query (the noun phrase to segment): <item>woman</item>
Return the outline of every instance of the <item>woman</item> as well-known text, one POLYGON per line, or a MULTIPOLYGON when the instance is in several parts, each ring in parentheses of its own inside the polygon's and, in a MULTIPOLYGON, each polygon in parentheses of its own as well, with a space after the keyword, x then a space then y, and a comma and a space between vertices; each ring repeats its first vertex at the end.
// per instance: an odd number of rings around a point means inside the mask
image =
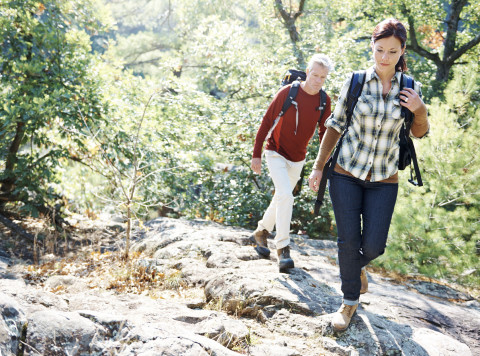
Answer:
MULTIPOLYGON (((428 131, 427 109, 421 98, 421 91, 417 82, 414 89, 406 88, 400 91, 400 76, 407 68, 404 56, 407 32, 402 23, 394 19, 387 19, 377 25, 373 31, 371 45, 375 65, 366 71, 364 86, 352 116, 352 121, 343 140, 336 165, 330 179, 329 189, 338 232, 338 256, 343 297, 343 304, 333 317, 332 324, 335 330, 345 330, 357 308, 360 294, 368 291, 368 282, 364 267, 372 260, 384 253, 389 229, 398 191, 399 132, 403 121, 401 114, 401 106, 407 107, 415 116, 410 130, 414 137, 423 137, 428 131)), ((325 123, 327 130, 321 144, 319 152, 309 179, 309 187, 316 192, 322 176, 322 170, 330 154, 343 131, 346 121, 346 98, 350 82, 350 78, 344 85, 334 112, 325 123)))

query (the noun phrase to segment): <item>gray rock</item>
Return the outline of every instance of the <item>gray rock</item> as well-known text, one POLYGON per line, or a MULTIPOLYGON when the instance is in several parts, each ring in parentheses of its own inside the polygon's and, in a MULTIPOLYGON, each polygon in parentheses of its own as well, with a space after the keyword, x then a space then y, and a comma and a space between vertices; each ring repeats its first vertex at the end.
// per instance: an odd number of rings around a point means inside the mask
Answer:
MULTIPOLYGON (((270 326, 274 329, 296 337, 306 337, 311 335, 312 326, 306 321, 298 321, 298 314, 309 320, 320 317, 321 321, 313 330, 327 340, 334 337, 339 350, 345 354, 376 355, 384 354, 429 355, 429 351, 413 339, 414 332, 419 328, 426 328, 449 335, 454 340, 468 341, 470 346, 480 350, 475 331, 480 325, 478 321, 480 314, 471 315, 464 306, 450 303, 447 309, 427 295, 409 292, 405 287, 393 285, 371 276, 371 292, 361 298, 366 309, 362 310, 355 316, 351 327, 339 338, 329 326, 329 314, 334 313, 341 303, 341 293, 339 289, 338 269, 335 265, 336 253, 336 243, 332 241, 311 240, 295 235, 292 240, 292 255, 297 267, 289 275, 279 274, 274 255, 268 261, 254 256, 253 248, 248 253, 247 239, 250 235, 242 231, 236 232, 240 240, 231 239, 231 231, 215 224, 165 219, 158 219, 150 224, 152 228, 142 242, 159 247, 158 241, 165 241, 163 255, 156 250, 151 254, 157 257, 178 255, 182 245, 196 246, 206 259, 189 260, 182 270, 188 276, 188 280, 204 285, 206 301, 232 314, 251 317, 270 326), (462 320, 468 320, 468 327, 462 326, 462 320), (392 320, 392 310, 398 311, 392 320), (401 340, 391 335, 401 335, 401 340), (194 231, 189 233, 194 225, 194 231), (443 325, 440 330, 437 325, 443 325)), ((269 239, 269 247, 274 250, 273 242, 269 239)))
POLYGON ((471 296, 456 290, 448 286, 436 283, 423 281, 417 281, 412 283, 407 284, 407 286, 412 288, 425 295, 429 295, 435 297, 450 300, 456 300, 465 302, 473 300, 473 297, 471 296))
POLYGON ((52 276, 47 279, 44 284, 46 288, 48 288, 51 290, 56 290, 60 289, 67 290, 72 293, 80 292, 86 289, 87 287, 86 283, 74 276, 66 275, 58 275, 56 276, 52 276))
POLYGON ((20 342, 24 328, 26 325, 27 321, 23 312, 19 304, 14 299, 7 295, 0 293, 0 355, 16 355, 20 342))
POLYGON ((224 347, 215 341, 197 334, 185 329, 181 330, 164 325, 152 324, 148 324, 139 325, 132 328, 127 336, 126 343, 131 345, 131 348, 120 352, 119 355, 167 355, 171 356, 184 355, 207 355, 232 356, 237 354, 224 347))
POLYGON ((229 318, 225 317, 215 317, 204 320, 196 325, 196 333, 205 336, 214 340, 226 347, 231 347, 240 343, 244 342, 249 335, 249 330, 241 321, 229 318))
POLYGON ((55 310, 46 310, 33 313, 28 318, 28 327, 26 343, 30 349, 29 351, 35 351, 44 354, 62 354, 66 355, 90 353, 96 351, 95 340, 99 338, 103 339, 104 331, 98 328, 96 324, 74 312, 63 312, 55 310))
MULTIPOLYGON (((480 313, 478 301, 469 300, 453 289, 447 290, 456 302, 432 295, 430 286, 396 284, 377 274, 369 272, 369 292, 361 297, 361 304, 348 329, 341 333, 334 332, 331 326, 331 317, 341 304, 341 294, 336 261, 336 244, 332 241, 310 240, 302 236, 293 236, 291 246, 296 267, 288 274, 279 274, 275 253, 268 259, 260 259, 248 241, 252 231, 227 227, 199 220, 191 221, 160 218, 145 224, 149 228, 132 239, 132 251, 143 252, 133 267, 164 273, 170 270, 180 270, 182 281, 191 288, 204 289, 204 298, 190 297, 175 300, 154 299, 141 295, 121 294, 99 288, 91 289, 82 277, 50 276, 43 285, 28 284, 11 273, 12 268, 4 264, 3 268, 10 278, 0 278, 0 349, 3 355, 17 354, 22 329, 26 331, 27 353, 55 354, 132 355, 228 355, 248 354, 253 356, 276 355, 326 355, 401 355, 412 356, 435 355, 451 356, 480 354, 480 313)), ((269 245, 274 252, 273 240, 268 240, 269 245)))
POLYGON ((419 328, 414 331, 412 338, 412 340, 422 347, 428 355, 432 356, 453 355, 471 356, 472 353, 468 346, 450 337, 438 332, 424 328, 419 328))

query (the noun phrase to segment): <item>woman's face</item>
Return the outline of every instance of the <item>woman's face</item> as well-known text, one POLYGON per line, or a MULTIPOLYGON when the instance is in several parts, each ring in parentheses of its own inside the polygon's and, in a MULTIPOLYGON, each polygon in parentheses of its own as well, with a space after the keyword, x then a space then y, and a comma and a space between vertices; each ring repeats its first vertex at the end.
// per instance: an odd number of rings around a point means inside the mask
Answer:
POLYGON ((374 55, 375 66, 377 73, 386 73, 391 74, 395 73, 395 67, 398 62, 400 57, 404 52, 405 48, 402 48, 400 40, 393 36, 384 38, 378 40, 372 44, 373 55, 374 55))

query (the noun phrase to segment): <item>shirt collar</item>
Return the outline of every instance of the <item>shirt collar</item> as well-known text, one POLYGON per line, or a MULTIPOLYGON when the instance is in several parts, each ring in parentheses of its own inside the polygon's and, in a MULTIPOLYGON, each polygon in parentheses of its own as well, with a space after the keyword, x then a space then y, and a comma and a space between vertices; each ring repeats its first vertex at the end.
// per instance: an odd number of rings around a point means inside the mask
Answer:
MULTIPOLYGON (((367 82, 375 78, 375 79, 380 80, 380 79, 376 73, 374 67, 375 66, 372 66, 366 70, 366 72, 365 81, 367 82)), ((392 79, 392 80, 396 79, 396 80, 399 85, 401 78, 401 76, 402 72, 398 71, 397 71, 392 79)))

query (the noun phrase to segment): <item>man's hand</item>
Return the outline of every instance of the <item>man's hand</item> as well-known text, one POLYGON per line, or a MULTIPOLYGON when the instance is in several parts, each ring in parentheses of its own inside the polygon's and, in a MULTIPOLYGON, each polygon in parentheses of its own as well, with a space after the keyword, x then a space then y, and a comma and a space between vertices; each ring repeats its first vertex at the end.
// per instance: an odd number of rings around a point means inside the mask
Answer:
POLYGON ((322 178, 322 171, 320 170, 313 170, 308 179, 308 181, 310 189, 316 192, 318 191, 320 182, 322 178))
POLYGON ((254 172, 260 175, 261 173, 261 162, 262 164, 261 158, 252 158, 251 167, 254 172))

